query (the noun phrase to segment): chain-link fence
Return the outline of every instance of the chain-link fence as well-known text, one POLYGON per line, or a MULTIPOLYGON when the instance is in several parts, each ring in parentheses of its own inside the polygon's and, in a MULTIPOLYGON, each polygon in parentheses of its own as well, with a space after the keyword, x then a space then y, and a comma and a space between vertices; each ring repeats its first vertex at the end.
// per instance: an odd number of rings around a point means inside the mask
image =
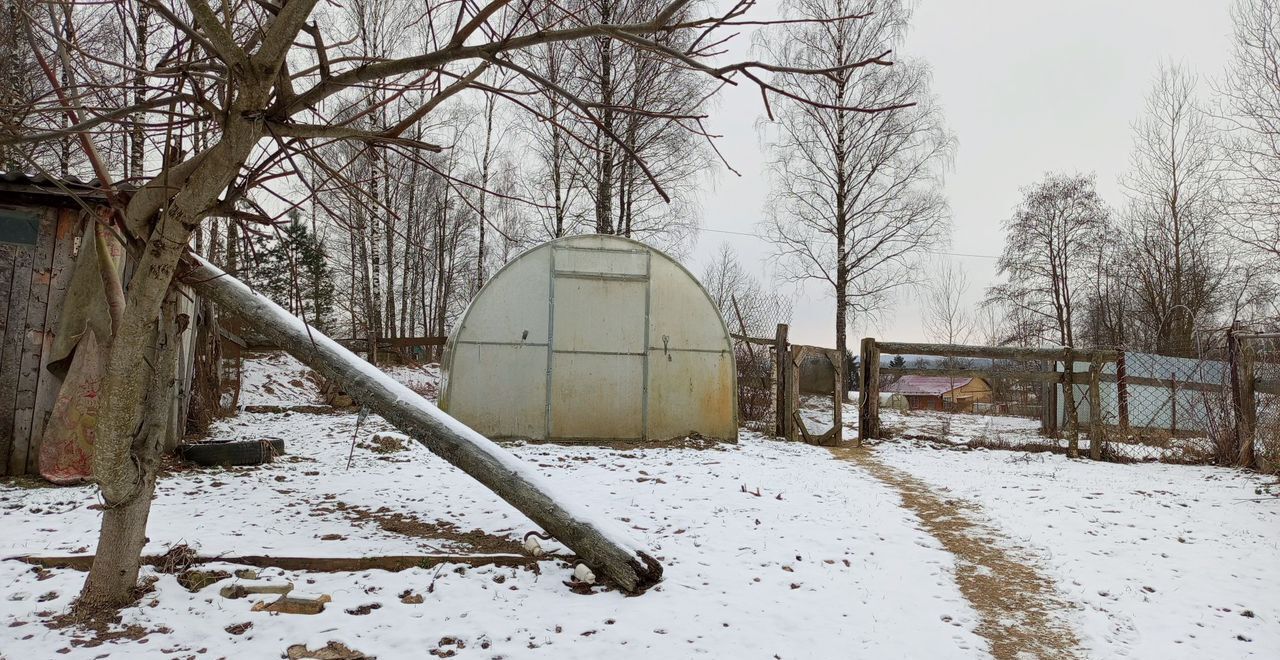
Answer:
POLYGON ((1070 395, 1060 386, 1055 389, 1056 420, 1065 433, 1071 433, 1072 409, 1083 447, 1096 436, 1100 445, 1100 459, 1118 461, 1150 461, 1255 466, 1268 471, 1280 468, 1280 347, 1274 339, 1258 339, 1256 334, 1205 333, 1183 346, 1166 347, 1163 353, 1118 349, 1115 358, 1099 364, 1093 376, 1090 364, 1077 362, 1070 395))
POLYGON ((1245 340, 1245 353, 1253 362, 1252 371, 1255 387, 1254 395, 1256 415, 1254 452, 1259 469, 1269 472, 1280 472, 1280 337, 1269 339, 1245 340))
POLYGON ((745 428, 760 432, 772 433, 775 425, 776 371, 774 348, 757 339, 734 336, 734 351, 736 362, 739 423, 745 428))
MULTIPOLYGON (((1128 350, 1119 351, 1116 361, 1102 365, 1097 386, 1102 459, 1122 461, 1211 462, 1219 458, 1220 446, 1230 435, 1236 422, 1231 403, 1230 366, 1222 347, 1215 344, 1178 351, 1180 356, 1128 350)), ((1087 389, 1090 385, 1076 387, 1083 400, 1082 427, 1094 423, 1087 389)))

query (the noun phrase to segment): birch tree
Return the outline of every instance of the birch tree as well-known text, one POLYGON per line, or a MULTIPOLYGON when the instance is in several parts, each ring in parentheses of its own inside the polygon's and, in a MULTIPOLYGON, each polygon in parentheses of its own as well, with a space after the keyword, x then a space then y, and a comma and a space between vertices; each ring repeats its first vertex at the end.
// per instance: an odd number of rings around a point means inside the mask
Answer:
POLYGON ((943 174, 954 149, 954 138, 945 128, 940 110, 929 92, 929 70, 922 62, 899 61, 890 66, 866 67, 865 63, 889 64, 889 53, 901 42, 911 15, 909 4, 895 0, 790 0, 783 5, 783 18, 797 21, 765 32, 759 47, 770 59, 801 69, 831 70, 827 76, 803 76, 781 71, 772 80, 787 93, 773 108, 772 121, 764 125, 773 180, 765 229, 780 261, 782 275, 795 281, 817 281, 825 285, 835 300, 835 336, 838 350, 846 351, 850 316, 876 310, 896 287, 919 280, 913 269, 913 258, 946 236, 950 210, 941 190, 943 174), (862 20, 830 22, 837 17, 859 15, 862 20), (885 112, 860 112, 850 107, 890 110, 885 112))
POLYGON ((1232 8, 1234 49, 1225 80, 1217 91, 1224 101, 1224 113, 1230 129, 1227 137, 1233 177, 1232 235, 1247 246, 1268 256, 1273 264, 1280 263, 1280 3, 1276 0, 1237 0, 1232 8))
POLYGON ((928 278, 920 287, 919 295, 922 308, 922 326, 929 339, 946 344, 966 344, 974 334, 978 319, 964 299, 969 289, 968 275, 964 268, 956 262, 950 259, 941 261, 928 271, 928 278))

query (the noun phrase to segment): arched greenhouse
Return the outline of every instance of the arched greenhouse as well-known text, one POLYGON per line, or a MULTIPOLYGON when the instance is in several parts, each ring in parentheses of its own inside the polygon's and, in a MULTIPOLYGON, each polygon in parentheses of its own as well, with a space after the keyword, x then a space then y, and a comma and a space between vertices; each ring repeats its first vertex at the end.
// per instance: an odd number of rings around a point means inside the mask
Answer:
POLYGON ((711 299, 695 277, 668 255, 634 240, 608 235, 583 235, 557 239, 527 251, 495 274, 470 304, 447 343, 439 407, 486 436, 567 442, 662 441, 694 434, 734 442, 737 433, 735 368, 731 337, 711 299))

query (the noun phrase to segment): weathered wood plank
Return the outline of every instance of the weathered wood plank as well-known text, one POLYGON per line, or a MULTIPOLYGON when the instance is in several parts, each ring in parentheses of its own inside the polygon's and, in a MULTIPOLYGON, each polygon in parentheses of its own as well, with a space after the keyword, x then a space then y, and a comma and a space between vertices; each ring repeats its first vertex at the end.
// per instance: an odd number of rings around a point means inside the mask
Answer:
MULTIPOLYGON (((880 354, 909 355, 966 358, 980 358, 998 360, 1031 360, 1064 361, 1068 353, 1068 348, 1035 348, 1004 346, 995 347, 983 346, 915 343, 895 342, 876 342, 880 354)), ((1095 354, 1104 362, 1116 360, 1116 351, 1108 349, 1075 349, 1070 352, 1079 361, 1089 361, 1095 354)))
POLYGON ((997 379, 1002 378, 1006 379, 1025 380, 1040 382, 1058 382, 1061 378, 1061 373, 1052 371, 995 371, 988 369, 932 367, 928 368, 904 367, 881 367, 879 372, 883 375, 892 375, 896 376, 913 375, 997 379))
POLYGON ((180 285, 176 313, 187 317, 190 330, 180 334, 178 339, 176 379, 173 384, 174 395, 171 401, 172 407, 164 448, 167 452, 174 449, 185 434, 191 399, 197 334, 193 324, 197 323, 198 307, 196 296, 189 286, 180 285))
POLYGON ((800 367, 809 348, 803 345, 792 345, 789 350, 786 360, 788 369, 788 380, 786 396, 788 409, 791 415, 791 425, 786 440, 793 441, 803 439, 808 442, 808 434, 801 417, 799 413, 800 403, 799 395, 800 367))
POLYGON ((761 338, 751 337, 735 333, 730 333, 732 338, 735 340, 750 344, 774 347, 776 343, 776 338, 761 338))
POLYGON ((38 453, 38 438, 33 436, 35 399, 41 372, 41 360, 44 343, 45 322, 51 282, 51 271, 55 242, 55 232, 60 212, 57 208, 46 208, 40 216, 39 235, 32 257, 26 314, 24 320, 20 362, 14 404, 14 443, 10 459, 11 474, 28 474, 38 453))
POLYGON ((785 324, 777 324, 774 344, 775 376, 776 391, 775 396, 775 437, 785 438, 789 436, 790 412, 787 406, 788 383, 790 378, 787 357, 789 351, 788 340, 789 326, 785 324))
POLYGON ((34 248, 30 246, 18 246, 14 258, 4 345, 0 347, 0 397, 0 442, 5 443, 0 448, 1 466, 5 474, 16 475, 25 473, 26 438, 22 438, 22 449, 20 455, 17 449, 18 443, 15 426, 16 416, 15 405, 22 359, 29 293, 30 289, 34 248))
POLYGON ((832 436, 829 441, 830 445, 837 446, 843 443, 843 405, 847 395, 845 373, 845 356, 843 350, 830 350, 827 357, 832 361, 834 369, 834 391, 832 436))
MULTIPOLYGON (((880 373, 886 375, 916 375, 962 377, 980 377, 986 379, 998 379, 1025 380, 1039 382, 1062 382, 1063 372, 1045 371, 1007 371, 983 369, 934 367, 928 368, 902 367, 880 367, 880 373)), ((1175 380, 1133 376, 1128 374, 1124 381, 1127 386, 1147 386, 1165 388, 1175 387, 1175 380)), ((1200 382, 1177 380, 1176 388, 1208 392, 1218 392, 1226 385, 1222 383, 1200 382)), ((1087 385, 1089 381, 1089 372, 1074 372, 1071 377, 1073 382, 1078 385, 1087 385)), ((1118 379, 1115 373, 1099 373, 1098 378, 1101 383, 1116 383, 1118 379)))
MULTIPOLYGON (((0 388, 11 382, 16 388, 16 372, 19 364, 5 349, 9 344, 7 334, 9 326, 10 299, 15 278, 15 264, 19 250, 18 246, 7 244, 0 244, 0 388)), ((0 475, 8 474, 8 460, 12 444, 12 429, 11 402, 7 403, 2 388, 0 391, 0 475)))
POLYGON ((1280 379, 1269 379, 1255 378, 1253 388, 1256 393, 1276 395, 1280 395, 1280 379))
MULTIPOLYGON (((352 557, 299 557, 256 555, 201 557, 188 558, 190 564, 223 563, 296 571, 321 572, 358 572, 370 570, 381 570, 396 572, 413 568, 428 568, 441 564, 464 564, 472 566, 534 566, 539 562, 537 558, 512 554, 488 554, 484 555, 407 555, 352 557)), ((74 555, 70 556, 19 556, 12 559, 29 564, 49 568, 62 568, 85 571, 90 568, 95 555, 74 555)), ((162 566, 172 563, 172 559, 161 555, 151 555, 140 558, 143 565, 162 566)))
POLYGON ((858 442, 861 447, 863 440, 878 438, 880 434, 879 406, 880 378, 883 373, 880 364, 881 344, 871 337, 865 337, 861 343, 860 350, 859 379, 860 383, 859 398, 859 416, 858 421, 859 435, 858 442))
POLYGON ((32 438, 36 448, 29 452, 27 463, 28 474, 38 470, 38 444, 41 440, 61 384, 61 379, 49 371, 47 367, 60 322, 63 302, 74 271, 78 241, 83 229, 83 214, 74 210, 61 210, 56 230, 51 268, 49 292, 45 317, 38 382, 34 404, 32 438))

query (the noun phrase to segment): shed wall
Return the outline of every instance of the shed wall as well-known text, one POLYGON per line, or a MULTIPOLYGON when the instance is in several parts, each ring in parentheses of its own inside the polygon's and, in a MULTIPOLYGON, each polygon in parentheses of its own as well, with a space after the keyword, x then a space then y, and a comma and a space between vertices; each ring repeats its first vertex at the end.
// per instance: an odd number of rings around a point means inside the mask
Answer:
POLYGON ((36 472, 39 442, 62 380, 47 370, 48 359, 79 245, 79 234, 84 225, 79 210, 43 206, 0 204, 0 222, 14 223, 20 215, 33 218, 38 229, 33 242, 26 242, 26 237, 9 231, 0 235, 10 242, 0 242, 0 474, 19 475, 36 472))
MULTIPOLYGON (((85 250, 86 214, 81 208, 65 205, 42 205, 16 196, 0 200, 0 475, 37 474, 40 443, 63 380, 48 368, 64 305, 64 301, 81 248, 85 250), (36 230, 33 234, 14 226, 30 217, 36 230)), ((166 445, 174 447, 185 429, 194 351, 194 329, 188 329, 180 339, 179 361, 166 445)), ((177 312, 194 321, 195 302, 188 289, 179 299, 177 312)))

